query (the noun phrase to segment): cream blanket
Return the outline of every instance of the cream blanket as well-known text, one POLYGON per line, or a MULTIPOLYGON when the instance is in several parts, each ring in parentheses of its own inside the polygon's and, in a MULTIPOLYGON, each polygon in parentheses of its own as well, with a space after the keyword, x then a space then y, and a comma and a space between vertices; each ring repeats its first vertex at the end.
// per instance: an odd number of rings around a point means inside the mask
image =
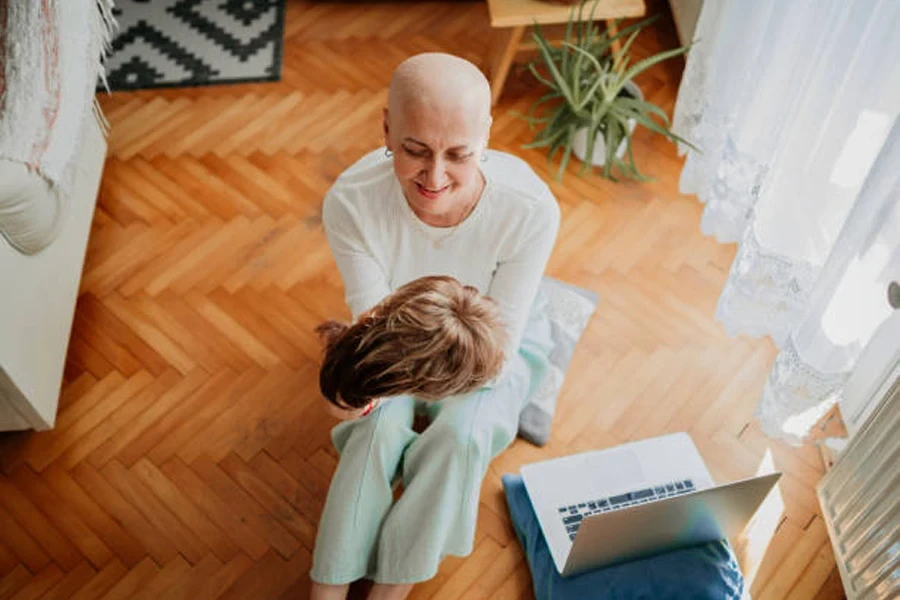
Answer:
POLYGON ((0 0, 0 136, 0 158, 20 162, 37 171, 66 197, 78 159, 75 155, 87 118, 98 118, 105 132, 105 122, 93 98, 98 81, 105 81, 101 61, 109 46, 114 21, 112 15, 112 0, 0 0))

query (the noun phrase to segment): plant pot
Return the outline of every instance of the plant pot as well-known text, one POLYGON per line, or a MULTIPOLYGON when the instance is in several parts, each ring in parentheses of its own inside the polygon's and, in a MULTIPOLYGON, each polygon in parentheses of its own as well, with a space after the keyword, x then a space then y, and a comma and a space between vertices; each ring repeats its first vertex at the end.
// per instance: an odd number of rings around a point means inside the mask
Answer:
MULTIPOLYGON (((592 165, 597 166, 601 166, 605 164, 606 156, 605 139, 602 131, 598 131, 595 141, 593 155, 590 161, 585 160, 587 152, 587 127, 582 127, 576 131, 573 139, 572 150, 576 157, 583 162, 588 162, 592 165)), ((643 95, 639 87, 631 81, 627 81, 625 85, 628 94, 639 100, 644 100, 643 95)), ((627 140, 623 139, 616 150, 616 156, 621 160, 627 148, 627 140)), ((634 129, 637 122, 633 119, 629 119, 628 124, 629 135, 634 129)))

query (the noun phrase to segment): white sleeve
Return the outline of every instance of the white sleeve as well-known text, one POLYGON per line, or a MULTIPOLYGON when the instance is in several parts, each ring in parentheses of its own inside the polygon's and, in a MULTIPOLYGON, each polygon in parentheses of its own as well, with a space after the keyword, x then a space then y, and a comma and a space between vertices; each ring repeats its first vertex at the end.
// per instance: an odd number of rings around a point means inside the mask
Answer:
POLYGON ((362 234, 360 216, 334 186, 326 195, 323 205, 323 223, 329 245, 342 278, 345 290, 345 298, 354 320, 361 314, 379 302, 391 292, 385 271, 362 234))
POLYGON ((511 357, 517 352, 549 258, 553 248, 559 228, 560 212, 557 202, 551 196, 551 202, 545 202, 532 215, 519 236, 516 248, 512 255, 504 258, 498 265, 491 282, 488 294, 500 307, 507 326, 507 336, 506 356, 511 357))

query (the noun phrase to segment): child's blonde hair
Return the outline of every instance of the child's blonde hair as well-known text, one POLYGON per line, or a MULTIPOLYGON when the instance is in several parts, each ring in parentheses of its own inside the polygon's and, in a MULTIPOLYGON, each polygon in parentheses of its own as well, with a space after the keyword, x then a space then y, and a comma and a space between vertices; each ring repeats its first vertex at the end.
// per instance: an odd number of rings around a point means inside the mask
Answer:
POLYGON ((465 286, 452 277, 430 276, 418 279, 401 287, 350 326, 330 320, 315 329, 326 344, 325 359, 320 371, 320 387, 325 398, 339 407, 347 409, 360 408, 377 398, 409 394, 429 401, 475 390, 500 373, 504 359, 503 349, 506 333, 497 305, 472 286, 465 286))

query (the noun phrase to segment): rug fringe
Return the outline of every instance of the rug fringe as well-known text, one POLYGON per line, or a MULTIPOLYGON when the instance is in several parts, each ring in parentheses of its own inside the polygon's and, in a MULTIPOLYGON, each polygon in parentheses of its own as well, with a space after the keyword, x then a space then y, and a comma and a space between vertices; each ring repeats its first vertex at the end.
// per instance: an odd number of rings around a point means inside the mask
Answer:
MULTIPOLYGON (((105 62, 112 50, 112 41, 118 24, 113 14, 114 0, 96 0, 97 9, 94 20, 95 38, 99 43, 99 48, 96 49, 97 70, 99 81, 107 93, 111 93, 106 75, 105 62)), ((103 113, 95 94, 93 102, 92 110, 104 137, 108 136, 110 125, 103 113)))

